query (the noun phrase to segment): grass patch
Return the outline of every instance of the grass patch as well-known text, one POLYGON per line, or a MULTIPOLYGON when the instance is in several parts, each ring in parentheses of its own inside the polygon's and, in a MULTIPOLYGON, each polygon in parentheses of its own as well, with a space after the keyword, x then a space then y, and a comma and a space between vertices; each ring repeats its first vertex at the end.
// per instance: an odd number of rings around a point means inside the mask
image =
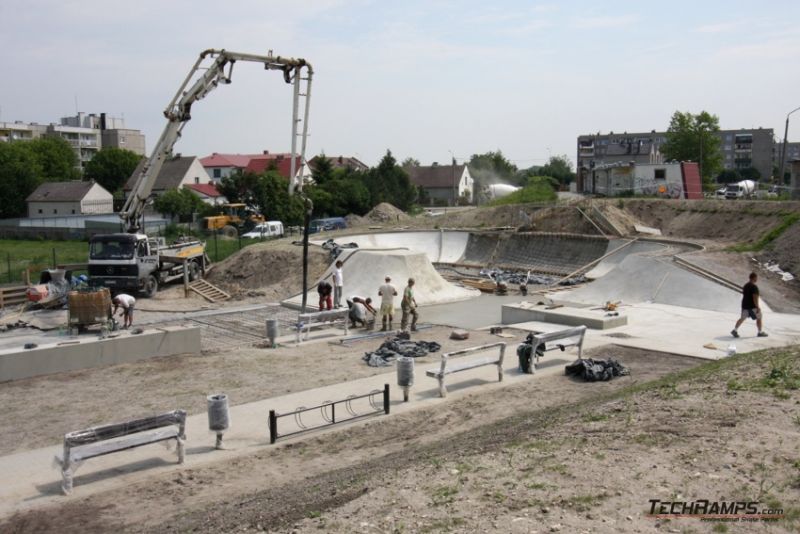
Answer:
POLYGON ((551 202, 557 200, 557 194, 546 181, 535 181, 529 185, 504 197, 494 200, 489 203, 490 206, 496 206, 512 204, 516 204, 540 202, 551 202))
POLYGON ((769 231, 758 241, 752 244, 741 244, 730 247, 728 250, 735 252, 747 252, 760 251, 784 233, 787 229, 800 220, 800 213, 786 213, 782 214, 782 220, 778 225, 769 231))
MULTIPOLYGON (((762 376, 744 379, 732 379, 727 382, 728 391, 747 391, 768 392, 780 399, 790 398, 790 392, 800 389, 800 363, 794 354, 787 352, 781 352, 769 358, 767 371, 762 376)), ((794 423, 800 425, 800 416, 795 416, 794 423)))
POLYGON ((454 486, 440 486, 434 490, 431 496, 432 498, 433 504, 437 506, 452 503, 454 500, 454 496, 459 493, 459 489, 454 486))
POLYGON ((455 529, 459 529, 467 524, 465 518, 457 517, 450 517, 434 521, 430 524, 423 527, 419 532, 428 533, 449 532, 455 529))
POLYGON ((582 417, 582 421, 587 422, 597 422, 609 420, 609 416, 605 414, 590 413, 586 414, 582 417))

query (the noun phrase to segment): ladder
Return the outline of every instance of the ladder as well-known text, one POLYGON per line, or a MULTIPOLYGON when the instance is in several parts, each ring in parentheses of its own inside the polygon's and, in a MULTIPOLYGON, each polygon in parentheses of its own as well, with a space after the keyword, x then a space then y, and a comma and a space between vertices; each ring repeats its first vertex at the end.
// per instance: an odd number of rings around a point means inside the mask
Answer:
POLYGON ((230 295, 225 292, 204 279, 197 279, 189 284, 189 289, 190 289, 210 302, 224 301, 230 298, 230 295))

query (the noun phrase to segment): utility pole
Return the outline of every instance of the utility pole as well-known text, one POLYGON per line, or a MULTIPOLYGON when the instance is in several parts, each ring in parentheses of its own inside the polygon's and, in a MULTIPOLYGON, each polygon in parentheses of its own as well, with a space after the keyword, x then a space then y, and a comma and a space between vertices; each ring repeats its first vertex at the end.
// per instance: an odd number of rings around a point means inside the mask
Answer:
POLYGON ((799 107, 787 113, 785 125, 785 130, 782 149, 781 156, 780 167, 778 179, 780 184, 783 184, 784 178, 784 172, 787 153, 788 128, 789 124, 789 116, 800 109, 799 107))

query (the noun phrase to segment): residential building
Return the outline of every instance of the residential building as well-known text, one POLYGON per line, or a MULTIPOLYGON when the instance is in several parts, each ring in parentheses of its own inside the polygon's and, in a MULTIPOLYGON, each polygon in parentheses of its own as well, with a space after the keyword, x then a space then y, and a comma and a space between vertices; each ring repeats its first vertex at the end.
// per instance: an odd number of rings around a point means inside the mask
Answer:
MULTIPOLYGON (((246 172, 261 173, 273 165, 282 176, 288 179, 290 175, 291 153, 271 153, 265 150, 260 154, 228 154, 212 153, 212 155, 200 159, 201 163, 206 170, 213 183, 217 184, 224 178, 235 172, 246 172)), ((309 166, 305 165, 302 170, 304 184, 310 177, 309 166)), ((296 156, 296 171, 300 171, 300 158, 296 156)))
MULTIPOLYGON (((659 155, 666 140, 666 132, 653 130, 648 133, 628 133, 616 134, 612 132, 606 134, 582 135, 577 138, 577 168, 589 170, 596 166, 614 163, 631 163, 640 164, 649 163, 651 155, 659 155)), ((720 139, 723 168, 738 170, 750 167, 757 169, 763 179, 768 180, 772 174, 774 139, 773 129, 759 128, 756 129, 722 130, 713 133, 720 139)))
POLYGON ((423 189, 429 198, 431 205, 440 204, 452 206, 458 203, 459 198, 464 197, 471 203, 474 198, 474 182, 467 165, 458 165, 454 164, 441 166, 435 163, 430 166, 416 166, 403 168, 408 174, 412 184, 423 189))
POLYGON ((21 121, 16 121, 12 123, 0 123, 0 141, 31 140, 46 136, 63 138, 68 142, 75 152, 80 167, 83 168, 102 147, 112 147, 128 149, 139 155, 145 155, 145 136, 138 130, 125 128, 124 119, 109 117, 104 113, 98 115, 80 112, 74 116, 61 118, 58 124, 41 125, 37 123, 25 123, 21 121))
POLYGON ((77 215, 113 213, 113 195, 100 185, 92 181, 69 181, 67 182, 47 182, 42 184, 25 199, 28 205, 28 216, 33 218, 50 217, 56 217, 66 215, 77 215))
MULTIPOLYGON (((167 191, 179 189, 188 184, 210 184, 211 180, 198 158, 194 156, 183 157, 179 154, 169 160, 165 161, 154 183, 151 194, 160 195, 167 191)), ((146 160, 142 160, 126 183, 123 188, 126 198, 132 189, 146 160)))
POLYGON ((227 198, 218 191, 216 186, 212 183, 198 184, 191 183, 183 185, 183 188, 191 190, 201 198, 207 204, 215 206, 228 203, 227 198))
POLYGON ((334 169, 343 168, 349 168, 356 171, 365 171, 370 168, 356 157, 344 156, 340 155, 336 156, 318 155, 309 160, 309 166, 312 171, 316 168, 316 164, 318 160, 324 157, 330 161, 332 166, 334 169))
POLYGON ((0 122, 0 142, 33 140, 42 137, 46 132, 47 126, 34 123, 25 123, 21 121, 16 121, 12 123, 0 122))

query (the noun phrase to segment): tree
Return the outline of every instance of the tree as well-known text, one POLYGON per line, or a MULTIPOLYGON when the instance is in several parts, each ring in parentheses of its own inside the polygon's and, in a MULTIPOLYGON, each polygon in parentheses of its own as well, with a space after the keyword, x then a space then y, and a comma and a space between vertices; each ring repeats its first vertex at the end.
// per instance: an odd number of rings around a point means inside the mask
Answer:
POLYGON ((478 187, 487 186, 494 183, 509 183, 518 184, 517 177, 517 167, 503 156, 502 152, 498 149, 497 151, 480 154, 473 154, 468 164, 470 172, 478 187))
POLYGON ((60 137, 43 137, 26 142, 39 163, 41 167, 42 181, 51 182, 78 180, 82 177, 78 166, 78 159, 69 142, 60 137))
POLYGON ((323 152, 320 156, 315 159, 315 165, 312 171, 312 178, 317 185, 322 185, 328 182, 333 178, 334 170, 332 162, 323 152))
POLYGON ((676 111, 671 118, 669 127, 666 134, 666 142, 662 147, 662 152, 667 160, 688 161, 696 161, 700 163, 702 178, 705 183, 711 183, 713 178, 721 170, 723 161, 719 138, 716 134, 719 130, 719 121, 718 117, 702 110, 697 116, 689 112, 682 112, 676 111))
POLYGON ((32 150, 31 142, 26 141, 0 143, 0 192, 0 218, 7 218, 24 216, 26 212, 25 199, 43 182, 43 173, 41 164, 32 150))
POLYGON ((101 149, 86 165, 84 172, 84 179, 93 180, 112 193, 120 190, 136 168, 142 157, 130 150, 113 147, 101 149))
POLYGON ((202 211, 205 203, 192 191, 186 188, 169 190, 157 197, 154 202, 154 209, 160 213, 183 219, 189 219, 193 213, 202 211))
POLYGON ((560 186, 566 186, 575 179, 575 174, 572 170, 572 163, 566 155, 561 155, 557 156, 552 156, 544 166, 533 166, 519 173, 516 180, 520 184, 525 184, 529 183, 532 177, 547 177, 552 178, 553 185, 556 189, 560 186))
POLYGON ((743 179, 746 180, 758 181, 761 177, 760 171, 753 167, 745 167, 747 168, 740 169, 739 172, 743 179))
POLYGON ((402 161, 401 166, 403 168, 415 167, 419 167, 421 165, 419 160, 415 158, 411 157, 407 157, 402 161))
POLYGON ((255 182, 252 193, 254 204, 267 219, 281 221, 288 225, 299 225, 303 223, 304 215, 304 207, 302 198, 298 195, 288 195, 288 179, 281 176, 279 172, 273 169, 256 176, 255 182))
POLYGON ((738 182, 742 180, 742 176, 735 170, 730 169, 726 169, 721 172, 717 177, 716 181, 721 184, 734 183, 738 182))
POLYGON ((398 165, 390 150, 387 150, 386 154, 382 159, 377 167, 370 169, 365 176, 365 184, 370 194, 370 201, 373 206, 383 202, 388 202, 402 210, 407 211, 416 200, 416 189, 410 182, 408 174, 398 165))
POLYGON ((258 175, 251 173, 244 173, 238 170, 223 178, 217 186, 217 190, 232 203, 240 202, 250 205, 256 205, 256 200, 254 194, 255 188, 259 179, 258 175))

